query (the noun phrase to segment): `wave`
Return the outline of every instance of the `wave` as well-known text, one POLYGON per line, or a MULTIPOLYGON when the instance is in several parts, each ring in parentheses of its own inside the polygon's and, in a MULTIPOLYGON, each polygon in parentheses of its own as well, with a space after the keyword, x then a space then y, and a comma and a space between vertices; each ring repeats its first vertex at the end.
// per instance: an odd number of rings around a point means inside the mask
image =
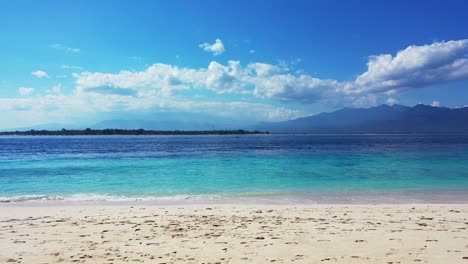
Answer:
POLYGON ((53 204, 60 203, 83 204, 108 203, 128 204, 139 203, 164 205, 179 204, 215 204, 219 203, 264 204, 332 204, 336 203, 355 204, 369 204, 380 203, 384 204, 413 203, 468 203, 468 194, 466 191, 454 190, 448 191, 389 191, 367 192, 321 193, 267 193, 252 193, 200 194, 184 194, 161 196, 163 195, 122 195, 108 194, 82 193, 66 195, 29 195, 7 196, 0 197, 0 204, 12 203, 15 204, 45 204, 49 203, 53 204))
POLYGON ((195 201, 212 200, 221 197, 216 195, 185 195, 163 196, 153 196, 149 195, 141 196, 128 196, 120 195, 100 194, 78 193, 80 194, 64 195, 22 195, 6 197, 0 197, 0 203, 14 203, 37 202, 46 202, 50 201, 61 202, 59 201, 68 202, 107 202, 105 201, 114 202, 133 202, 156 201, 195 201))
POLYGON ((58 201, 63 200, 63 196, 49 195, 21 195, 17 196, 5 197, 0 197, 0 203, 20 202, 37 201, 58 201))

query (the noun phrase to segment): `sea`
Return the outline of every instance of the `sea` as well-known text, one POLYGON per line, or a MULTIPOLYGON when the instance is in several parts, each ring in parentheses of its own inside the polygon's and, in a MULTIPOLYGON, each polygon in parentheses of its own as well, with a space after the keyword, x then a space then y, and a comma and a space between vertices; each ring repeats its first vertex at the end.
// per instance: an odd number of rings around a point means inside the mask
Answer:
POLYGON ((22 204, 143 203, 153 204, 224 203, 308 204, 361 203, 468 203, 468 135, 343 135, 272 134, 268 135, 124 136, 0 136, 0 203, 22 204))

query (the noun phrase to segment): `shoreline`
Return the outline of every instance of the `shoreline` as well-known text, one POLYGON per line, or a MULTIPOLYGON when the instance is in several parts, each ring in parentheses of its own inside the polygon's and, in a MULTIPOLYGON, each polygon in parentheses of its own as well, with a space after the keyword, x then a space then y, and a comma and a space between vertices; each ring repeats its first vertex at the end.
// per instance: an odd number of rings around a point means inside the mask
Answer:
POLYGON ((42 203, 38 202, 16 203, 0 203, 0 209, 17 208, 79 208, 81 207, 86 208, 101 207, 99 208, 138 207, 158 208, 169 207, 184 207, 188 208, 195 207, 266 207, 290 208, 309 207, 315 207, 319 208, 326 207, 395 207, 416 206, 420 207, 431 206, 439 206, 448 207, 452 206, 459 207, 468 207, 468 203, 460 203, 456 202, 450 203, 372 203, 320 203, 298 204, 262 203, 241 203, 241 204, 232 202, 220 203, 213 202, 213 203, 202 202, 198 203, 162 203, 140 202, 100 202, 86 201, 88 202, 72 202, 42 203))
POLYGON ((131 205, 198 205, 203 204, 222 205, 226 204, 247 205, 304 205, 327 204, 345 205, 358 204, 430 204, 468 204, 468 191, 460 190, 452 191, 426 191, 422 192, 412 191, 383 191, 361 192, 331 193, 299 194, 278 193, 264 194, 257 194, 253 193, 245 194, 201 195, 183 195, 161 196, 150 195, 138 196, 130 196, 103 194, 84 193, 69 195, 29 195, 7 196, 0 197, 0 207, 5 206, 23 206, 28 205, 35 206, 46 205, 50 206, 59 205, 131 205))
POLYGON ((30 208, 39 207, 51 208, 56 207, 87 207, 91 206, 104 207, 113 207, 144 206, 152 207, 177 206, 244 206, 277 206, 281 207, 322 206, 412 206, 417 205, 421 206, 430 205, 444 205, 448 206, 452 205, 459 206, 468 206, 468 202, 422 202, 375 203, 369 202, 361 202, 347 203, 343 202, 327 203, 271 203, 253 202, 237 203, 232 201, 218 202, 220 201, 210 202, 192 202, 188 203, 176 202, 168 202, 128 201, 124 202, 118 201, 82 201, 78 202, 74 201, 67 201, 63 202, 24 202, 4 203, 0 203, 0 208, 12 208, 17 207, 21 208, 32 207, 30 208))
POLYGON ((195 205, 143 205, 111 206, 93 205, 71 206, 2 206, 0 212, 0 248, 5 249, 0 252, 0 263, 209 263, 432 263, 466 263, 468 256, 468 204, 416 204, 364 205, 360 204, 344 205, 330 204, 302 205, 273 205, 199 204, 195 205))

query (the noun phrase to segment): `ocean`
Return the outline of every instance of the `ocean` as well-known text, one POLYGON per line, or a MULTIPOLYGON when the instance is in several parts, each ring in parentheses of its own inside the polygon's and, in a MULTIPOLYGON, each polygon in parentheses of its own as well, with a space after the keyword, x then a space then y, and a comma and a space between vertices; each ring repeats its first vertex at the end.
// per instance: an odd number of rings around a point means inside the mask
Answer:
POLYGON ((25 137, 20 136, 0 137, 0 203, 86 202, 206 203, 216 202, 315 203, 381 203, 468 202, 468 135, 227 135, 221 136, 212 135, 208 136, 66 136, 49 137, 45 136, 25 137))

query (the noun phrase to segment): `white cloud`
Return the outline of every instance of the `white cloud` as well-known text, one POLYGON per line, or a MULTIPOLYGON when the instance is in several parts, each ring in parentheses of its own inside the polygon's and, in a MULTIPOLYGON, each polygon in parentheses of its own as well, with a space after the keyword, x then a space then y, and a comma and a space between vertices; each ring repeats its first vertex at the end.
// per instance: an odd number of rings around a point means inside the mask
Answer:
POLYGON ((256 52, 256 51, 252 49, 253 50, 249 50, 249 53, 252 54, 256 52))
POLYGON ((455 41, 441 42, 434 43, 430 45, 416 46, 410 46, 399 52, 394 57, 390 54, 384 54, 370 57, 368 64, 368 70, 356 79, 351 89, 346 92, 353 93, 372 92, 376 93, 381 92, 394 93, 407 90, 416 89, 432 85, 454 81, 468 79, 468 39, 455 41))
POLYGON ((76 79, 78 89, 89 92, 120 94, 140 94, 155 93, 161 96, 169 96, 182 90, 197 89, 206 89, 220 94, 227 93, 249 94, 259 98, 264 98, 282 101, 309 103, 320 102, 336 106, 351 105, 368 106, 378 104, 380 96, 392 96, 406 90, 415 89, 442 82, 460 80, 468 78, 468 69, 467 54, 468 40, 442 42, 421 46, 411 46, 399 52, 394 56, 389 54, 374 56, 370 58, 367 71, 359 76, 355 80, 339 81, 332 79, 321 79, 298 71, 292 72, 293 65, 297 64, 300 60, 289 63, 282 61, 277 65, 255 62, 242 66, 239 61, 230 61, 224 65, 213 60, 206 68, 182 68, 167 64, 155 64, 140 72, 124 71, 115 74, 86 72, 73 75, 76 79))
POLYGON ((77 66, 63 65, 60 67, 64 69, 76 70, 80 70, 83 68, 79 66, 77 66))
POLYGON ((20 87, 18 90, 19 94, 23 96, 26 96, 32 94, 35 90, 34 88, 28 87, 20 87))
POLYGON ((243 93, 243 89, 242 76, 246 75, 240 71, 246 71, 240 68, 239 62, 231 61, 226 66, 215 62, 211 62, 208 67, 203 69, 181 68, 166 64, 155 64, 140 72, 122 71, 116 74, 83 72, 83 73, 73 75, 77 80, 78 88, 83 90, 90 91, 96 88, 103 87, 112 87, 115 92, 122 92, 121 90, 129 89, 141 92, 146 92, 152 90, 156 90, 168 95, 175 91, 194 88, 211 90, 218 93, 235 92, 243 93))
POLYGON ((265 120, 270 121, 287 120, 305 116, 306 114, 302 111, 290 109, 282 107, 275 107, 270 105, 258 103, 234 102, 209 102, 187 101, 182 102, 172 102, 167 105, 172 108, 185 111, 204 113, 209 113, 227 117, 245 118, 247 120, 265 120))
POLYGON ((332 80, 323 80, 306 75, 283 74, 284 69, 278 66, 264 63, 253 63, 244 67, 237 61, 229 61, 226 66, 212 60, 207 68, 196 69, 190 68, 181 68, 166 64, 155 64, 143 71, 139 72, 122 71, 116 74, 84 72, 80 74, 74 74, 79 89, 87 91, 95 91, 119 94, 127 94, 131 90, 136 93, 144 93, 150 91, 156 91, 161 94, 168 95, 180 90, 195 89, 204 89, 213 91, 219 94, 228 93, 250 94, 262 98, 270 98, 285 101, 292 101, 311 102, 321 99, 326 94, 332 95, 337 92, 328 88, 342 86, 339 82, 332 80))
POLYGON ((49 77, 47 73, 47 72, 41 70, 37 70, 37 71, 32 72, 32 76, 33 75, 39 78, 48 77, 49 77))
POLYGON ((378 100, 378 96, 374 94, 366 94, 368 95, 363 95, 358 97, 352 98, 351 99, 347 104, 348 104, 354 107, 365 107, 376 106, 379 104, 378 100))
POLYGON ((283 107, 277 107, 266 104, 241 102, 237 101, 229 102, 178 100, 167 98, 160 98, 155 94, 148 94, 145 96, 131 96, 112 94, 104 94, 81 92, 76 92, 69 95, 65 95, 61 93, 41 95, 33 98, 0 98, 0 111, 6 112, 7 111, 15 115, 22 115, 26 112, 35 117, 31 120, 41 119, 48 120, 53 117, 57 118, 86 116, 117 112, 139 113, 144 112, 184 111, 198 113, 211 114, 217 116, 240 118, 247 120, 264 120, 277 121, 290 119, 305 116, 304 112, 283 107))
POLYGON ((230 61, 225 65, 212 61, 207 68, 180 68, 176 66, 165 64, 155 64, 140 72, 123 71, 117 74, 95 73, 88 72, 76 75, 78 87, 89 90, 99 87, 111 87, 116 89, 107 89, 106 92, 119 92, 119 89, 131 89, 137 92, 152 90, 157 91, 161 94, 169 95, 179 90, 196 89, 206 89, 220 94, 225 93, 251 94, 256 97, 285 101, 307 103, 320 102, 337 106, 349 105, 368 106, 378 104, 381 97, 393 96, 406 90, 417 89, 431 85, 464 79, 468 79, 468 40, 441 42, 423 46, 411 46, 393 56, 389 54, 370 57, 368 65, 368 70, 354 80, 344 81, 339 81, 332 79, 320 79, 291 69, 300 59, 291 63, 281 62, 277 65, 255 62, 242 66, 239 61, 230 61))
POLYGON ((50 46, 50 47, 55 49, 60 50, 71 53, 75 53, 80 52, 80 49, 78 48, 76 48, 65 46, 61 44, 53 44, 51 45, 50 46))
MULTIPOLYGON (((0 110, 24 114, 29 111, 36 116, 43 112, 44 116, 75 115, 93 113, 109 113, 115 111, 151 111, 170 110, 189 111, 229 116, 235 116, 263 120, 281 120, 303 116, 309 114, 296 110, 294 105, 273 106, 271 101, 309 104, 320 103, 335 106, 373 106, 385 101, 390 104, 398 103, 396 95, 404 91, 468 78, 468 40, 435 43, 423 46, 411 46, 393 55, 387 54, 370 57, 367 71, 352 80, 339 81, 334 79, 321 79, 293 68, 298 61, 273 64, 254 62, 245 65, 233 60, 223 64, 215 61, 210 62, 206 67, 198 68, 179 67, 174 65, 157 63, 141 71, 121 71, 116 73, 96 72, 84 72, 71 74, 76 80, 76 88, 69 95, 62 90, 60 84, 50 89, 45 95, 36 93, 34 97, 16 98, 0 98, 0 110), (216 97, 227 92, 238 96, 225 96, 222 103, 216 97), (197 101, 204 98, 209 98, 204 101, 197 101)), ((33 73, 36 77, 47 77, 47 73, 39 70, 33 73)), ((26 90, 18 91, 25 95, 33 93, 26 90)))
POLYGON ((293 101, 305 103, 310 103, 318 101, 322 99, 330 99, 336 96, 337 90, 341 85, 340 83, 334 80, 324 80, 312 77, 308 75, 301 75, 297 76, 290 74, 276 74, 265 77, 260 76, 250 78, 250 79, 255 87, 254 91, 254 95, 261 98, 269 98, 284 101, 293 101))
POLYGON ((221 54, 226 51, 222 41, 220 39, 216 39, 215 41, 216 42, 212 44, 206 43, 201 44, 198 46, 204 50, 204 51, 213 53, 214 56, 216 56, 221 54))
POLYGON ((254 70, 257 76, 263 77, 270 76, 283 70, 280 67, 273 65, 265 63, 252 63, 248 65, 249 67, 249 69, 254 70))
POLYGON ((431 105, 431 106, 436 107, 440 107, 440 102, 438 101, 433 101, 431 105))
POLYGON ((398 103, 398 100, 394 98, 388 98, 386 102, 390 105, 393 105, 398 103))
POLYGON ((52 89, 51 89, 54 93, 59 94, 61 93, 61 90, 62 84, 60 83, 52 87, 52 89))

